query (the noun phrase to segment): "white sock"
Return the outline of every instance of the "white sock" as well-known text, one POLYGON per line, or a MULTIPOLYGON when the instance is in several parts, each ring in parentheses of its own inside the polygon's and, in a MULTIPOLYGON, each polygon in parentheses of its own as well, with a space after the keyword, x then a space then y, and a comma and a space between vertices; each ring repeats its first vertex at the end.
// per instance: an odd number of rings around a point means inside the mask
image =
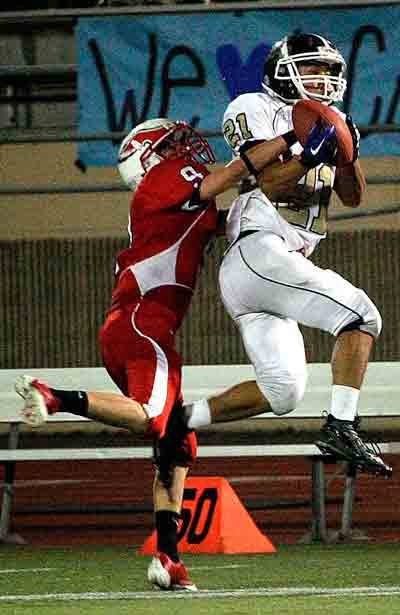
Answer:
POLYGON ((360 390, 352 387, 340 385, 333 385, 332 388, 330 413, 336 418, 342 420, 353 421, 357 413, 358 402, 360 393, 360 390))
POLYGON ((187 426, 191 429, 195 429, 202 426, 206 426, 211 424, 211 414, 209 405, 207 399, 201 399, 189 404, 185 405, 184 407, 187 420, 187 426))

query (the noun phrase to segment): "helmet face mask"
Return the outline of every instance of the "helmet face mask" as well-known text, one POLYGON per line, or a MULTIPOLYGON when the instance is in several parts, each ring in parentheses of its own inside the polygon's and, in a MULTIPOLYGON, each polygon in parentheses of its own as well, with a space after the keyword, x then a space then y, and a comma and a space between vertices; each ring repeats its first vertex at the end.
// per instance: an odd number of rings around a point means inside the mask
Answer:
POLYGON ((293 103, 300 99, 312 99, 328 104, 341 101, 347 86, 345 76, 346 64, 341 54, 331 42, 316 34, 295 34, 280 41, 273 47, 265 62, 263 86, 268 92, 269 90, 286 102, 293 103), (302 68, 307 66, 316 69, 303 75, 302 68), (319 71, 319 66, 324 67, 319 71))
POLYGON ((159 118, 140 123, 125 138, 121 144, 118 156, 118 169, 123 180, 131 190, 135 190, 142 179, 150 169, 166 160, 183 158, 193 162, 199 162, 203 164, 211 164, 215 162, 215 157, 208 142, 187 123, 178 121, 174 122, 164 118, 159 118))

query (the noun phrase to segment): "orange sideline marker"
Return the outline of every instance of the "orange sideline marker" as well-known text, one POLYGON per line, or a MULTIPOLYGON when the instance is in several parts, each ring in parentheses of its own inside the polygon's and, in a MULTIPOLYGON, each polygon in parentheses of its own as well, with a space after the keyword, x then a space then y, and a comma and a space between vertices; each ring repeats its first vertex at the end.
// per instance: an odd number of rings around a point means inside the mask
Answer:
MULTIPOLYGON (((258 528, 227 480, 220 477, 194 477, 186 480, 179 535, 179 551, 190 553, 225 553, 229 554, 244 553, 273 553, 277 550, 272 543, 258 528)), ((156 551, 156 535, 154 531, 141 547, 139 553, 146 555, 153 555, 156 551)))

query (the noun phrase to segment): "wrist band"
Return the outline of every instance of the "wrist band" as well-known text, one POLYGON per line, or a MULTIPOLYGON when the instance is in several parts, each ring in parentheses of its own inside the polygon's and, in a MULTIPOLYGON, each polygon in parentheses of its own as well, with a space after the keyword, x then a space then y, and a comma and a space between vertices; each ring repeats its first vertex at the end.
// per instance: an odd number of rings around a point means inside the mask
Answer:
POLYGON ((280 135, 285 141, 289 149, 292 145, 294 145, 298 140, 298 139, 293 129, 292 131, 290 131, 281 135, 280 135))
POLYGON ((240 156, 242 160, 245 164, 250 174, 254 176, 256 178, 259 172, 254 166, 248 157, 245 152, 240 152, 240 156))

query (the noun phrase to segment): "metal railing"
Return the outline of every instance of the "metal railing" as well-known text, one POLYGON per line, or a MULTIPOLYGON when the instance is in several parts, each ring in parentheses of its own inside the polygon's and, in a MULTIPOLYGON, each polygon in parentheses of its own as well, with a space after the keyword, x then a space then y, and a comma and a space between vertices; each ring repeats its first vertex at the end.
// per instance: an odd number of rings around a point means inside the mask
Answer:
MULTIPOLYGON (((0 185, 0 195, 12 196, 23 195, 39 195, 62 194, 77 194, 84 193, 88 194, 102 192, 129 192, 130 190, 121 183, 97 183, 99 184, 72 185, 58 184, 50 186, 44 185, 17 186, 9 185, 0 185)), ((367 178, 367 184, 372 185, 387 185, 400 184, 400 177, 396 176, 376 177, 372 176, 367 178)), ((385 213, 394 213, 391 211, 387 211, 389 207, 385 208, 385 213)), ((383 209, 378 209, 375 211, 381 213, 383 209)), ((360 217, 358 212, 355 217, 360 217)), ((399 207, 399 205, 395 205, 392 207, 399 207)), ((346 213, 345 218, 349 217, 346 213)), ((372 212, 372 210, 367 211, 372 212)))
MULTIPOLYGON (((54 185, 50 187, 46 186, 23 186, 25 187, 0 185, 0 195, 9 196, 29 196, 40 195, 63 194, 84 194, 114 192, 129 192, 129 189, 122 184, 112 183, 106 184, 76 185, 54 185)), ((350 211, 333 213, 329 214, 329 220, 336 221, 387 215, 398 213, 400 212, 400 204, 398 203, 380 208, 373 208, 356 210, 352 209, 350 211)), ((372 177, 367 177, 367 185, 377 185, 400 184, 400 177, 389 176, 385 177, 372 177)))
POLYGON ((173 4, 154 6, 145 6, 141 5, 117 7, 98 6, 90 9, 54 9, 30 11, 20 11, 4 12, 0 14, 0 26, 9 26, 15 24, 21 24, 22 18, 25 24, 54 25, 61 22, 72 22, 77 18, 81 17, 96 16, 131 15, 179 13, 198 12, 215 12, 238 11, 261 9, 300 9, 353 7, 382 6, 387 5, 400 4, 400 0, 264 0, 245 2, 227 2, 219 0, 200 0, 195 4, 173 4))
MULTIPOLYGON (((22 135, 14 129, 0 129, 0 144, 28 144, 51 143, 74 142, 99 141, 106 141, 111 140, 119 142, 125 137, 129 129, 124 131, 113 132, 107 131, 95 133, 79 133, 76 128, 60 129, 55 128, 51 130, 47 129, 25 130, 22 135)), ((400 125, 396 124, 373 124, 371 125, 360 125, 359 129, 362 137, 375 133, 396 133, 400 132, 400 125)), ((219 129, 214 131, 203 131, 202 133, 206 138, 219 137, 223 135, 219 129)))

